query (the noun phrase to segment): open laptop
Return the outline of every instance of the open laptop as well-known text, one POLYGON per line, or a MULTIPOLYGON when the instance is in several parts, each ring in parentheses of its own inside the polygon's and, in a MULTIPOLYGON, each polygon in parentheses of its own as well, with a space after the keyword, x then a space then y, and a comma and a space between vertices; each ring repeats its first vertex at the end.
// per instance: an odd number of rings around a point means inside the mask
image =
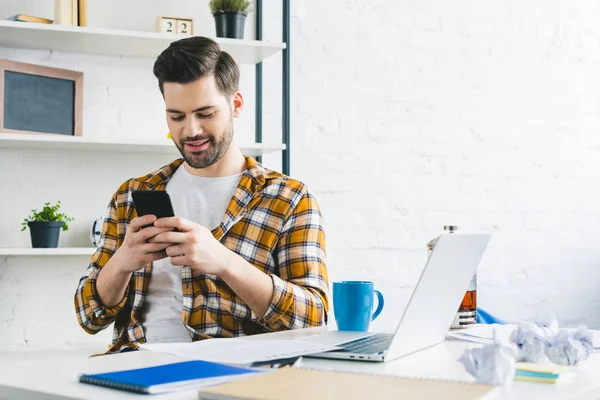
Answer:
POLYGON ((444 340, 471 280, 477 269, 491 236, 487 233, 477 234, 452 233, 440 236, 428 260, 401 318, 394 334, 366 332, 331 331, 310 336, 303 340, 326 345, 336 345, 342 349, 312 355, 308 357, 384 362, 393 360, 440 343, 444 340))

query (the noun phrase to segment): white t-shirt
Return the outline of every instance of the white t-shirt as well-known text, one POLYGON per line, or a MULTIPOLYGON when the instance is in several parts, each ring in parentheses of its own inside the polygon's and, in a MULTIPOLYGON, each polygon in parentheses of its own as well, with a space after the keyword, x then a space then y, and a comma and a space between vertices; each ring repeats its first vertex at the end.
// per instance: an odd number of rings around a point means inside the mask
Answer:
MULTIPOLYGON (((187 342, 191 341, 191 337, 182 320, 182 309, 183 305, 181 267, 172 265, 169 257, 153 262, 152 274, 145 299, 142 325, 147 343, 162 343, 187 342)), ((215 178, 198 177, 189 173, 182 164, 175 172, 167 184, 166 189, 171 198, 175 215, 197 223, 211 230, 219 225, 241 177, 243 172, 235 175, 215 178)))

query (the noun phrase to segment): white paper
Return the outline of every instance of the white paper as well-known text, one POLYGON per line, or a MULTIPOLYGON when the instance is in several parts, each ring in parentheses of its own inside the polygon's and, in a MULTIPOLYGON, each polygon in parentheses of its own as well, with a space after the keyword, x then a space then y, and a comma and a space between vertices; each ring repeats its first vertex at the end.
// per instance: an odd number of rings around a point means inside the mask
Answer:
POLYGON ((260 373, 264 373, 273 372, 268 370, 260 371, 257 370, 256 374, 250 373, 238 375, 231 375, 213 378, 208 378, 163 384, 151 386, 148 390, 149 394, 161 394, 194 389, 201 389, 238 380, 245 379, 260 373))
POLYGON ((243 338, 216 338, 187 343, 169 343, 143 344, 139 346, 144 350, 167 353, 189 358, 234 365, 249 365, 255 362, 262 362, 296 357, 338 349, 334 346, 325 346, 298 340, 258 340, 243 338))
POLYGON ((509 341, 512 332, 516 329, 517 325, 487 324, 479 324, 472 327, 454 331, 448 332, 447 337, 453 338, 465 341, 487 344, 493 344, 494 330, 498 338, 502 343, 509 341))
MULTIPOLYGON (((486 344, 490 344, 493 343, 493 335, 495 329, 499 339, 503 341, 509 338, 512 333, 517 327, 517 325, 507 324, 479 324, 472 327, 454 331, 448 332, 447 337, 470 342, 486 344)), ((594 351, 600 351, 600 331, 596 330, 589 330, 593 333, 594 351)), ((568 330, 572 329, 563 329, 568 330)))

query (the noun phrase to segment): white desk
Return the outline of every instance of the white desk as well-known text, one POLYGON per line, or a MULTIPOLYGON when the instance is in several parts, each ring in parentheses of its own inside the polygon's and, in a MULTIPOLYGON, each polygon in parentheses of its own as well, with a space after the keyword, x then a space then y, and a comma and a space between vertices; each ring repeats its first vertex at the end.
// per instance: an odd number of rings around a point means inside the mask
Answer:
MULTIPOLYGON (((59 351, 37 352, 0 353, 0 399, 108 399, 129 399, 150 397, 78 383, 77 378, 80 373, 96 373, 124 369, 142 367, 183 360, 176 356, 142 351, 90 358, 90 354, 102 352, 105 346, 59 351)), ((304 358, 301 367, 418 377, 474 381, 457 360, 466 347, 478 345, 455 341, 447 341, 440 345, 389 363, 356 362, 304 358)), ((596 353, 580 366, 574 379, 560 384, 547 384, 523 382, 514 382, 507 388, 496 388, 486 399, 494 400, 503 399, 600 399, 600 353, 596 353)), ((255 336, 248 340, 287 337, 299 338, 312 333, 314 329, 255 336)), ((197 390, 155 396, 151 398, 170 399, 198 399, 197 390)))

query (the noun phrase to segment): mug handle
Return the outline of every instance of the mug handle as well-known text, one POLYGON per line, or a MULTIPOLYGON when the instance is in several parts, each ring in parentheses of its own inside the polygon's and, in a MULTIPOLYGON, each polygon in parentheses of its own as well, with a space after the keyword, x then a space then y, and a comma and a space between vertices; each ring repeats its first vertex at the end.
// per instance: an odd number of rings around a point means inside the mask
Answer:
POLYGON ((372 316, 371 321, 375 320, 378 317, 382 310, 384 305, 384 298, 381 292, 377 290, 374 290, 374 291, 377 296, 378 301, 378 305, 377 308, 372 316))

